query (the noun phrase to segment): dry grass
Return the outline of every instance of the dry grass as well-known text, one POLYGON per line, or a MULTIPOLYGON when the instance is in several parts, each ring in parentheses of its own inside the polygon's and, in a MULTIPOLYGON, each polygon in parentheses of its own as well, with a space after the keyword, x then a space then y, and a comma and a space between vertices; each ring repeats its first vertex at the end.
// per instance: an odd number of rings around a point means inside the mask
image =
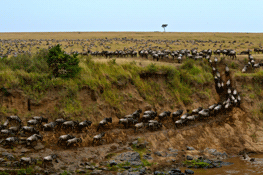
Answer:
MULTIPOLYGON (((154 63, 160 65, 160 66, 164 65, 175 66, 180 66, 181 64, 176 63, 162 62, 152 61, 152 59, 148 59, 147 61, 147 59, 135 58, 116 58, 116 60, 115 60, 117 64, 120 64, 133 63, 140 66, 144 67, 149 65, 150 64, 154 63)), ((100 58, 94 58, 93 60, 97 62, 105 63, 110 62, 108 61, 112 59, 100 58)), ((113 59, 115 59, 114 57, 113 59)), ((177 62, 176 60, 175 62, 177 62)))
POLYGON ((139 39, 164 39, 173 40, 177 39, 184 40, 195 40, 193 39, 202 40, 220 40, 231 41, 235 40, 240 42, 244 41, 244 42, 248 40, 252 42, 261 42, 263 37, 263 33, 210 33, 188 32, 133 32, 31 32, 25 32, 21 33, 0 33, 0 38, 3 39, 52 39, 50 38, 59 39, 84 39, 101 38, 105 38, 105 37, 109 38, 120 37, 120 38, 124 37, 131 38, 133 37, 139 39))
MULTIPOLYGON (((91 50, 95 51, 123 49, 125 47, 129 47, 134 46, 138 48, 138 46, 144 46, 149 47, 151 43, 153 47, 154 46, 159 46, 166 49, 176 50, 179 49, 190 49, 196 47, 200 50, 211 48, 211 49, 226 48, 236 49, 238 52, 244 50, 248 49, 252 49, 259 46, 263 39, 263 33, 199 33, 193 32, 189 33, 179 32, 118 32, 48 32, 44 33, 40 32, 36 33, 0 33, 0 38, 3 39, 54 39, 58 40, 65 39, 95 39, 100 38, 102 39, 107 37, 108 39, 115 38, 125 38, 123 37, 138 39, 146 41, 150 39, 151 40, 180 40, 183 42, 175 43, 166 43, 165 41, 156 43, 149 42, 146 46, 145 42, 127 42, 123 43, 119 41, 111 41, 113 42, 104 44, 111 47, 111 49, 106 49, 98 44, 97 40, 94 44, 98 47, 93 47, 91 50), (185 42, 188 40, 206 40, 219 41, 222 43, 198 43, 194 44, 185 42), (234 40, 238 43, 233 44, 228 41, 234 41, 234 40), (254 44, 250 44, 251 41, 254 44), (224 41, 224 43, 221 42, 224 41)), ((67 51, 76 50, 81 52, 82 50, 81 46, 74 45, 73 47, 64 50, 67 51)), ((41 46, 41 48, 47 48, 44 41, 41 46)), ((63 46, 69 44, 66 42, 60 42, 63 46)), ((32 52, 36 51, 36 47, 32 47, 32 52)))

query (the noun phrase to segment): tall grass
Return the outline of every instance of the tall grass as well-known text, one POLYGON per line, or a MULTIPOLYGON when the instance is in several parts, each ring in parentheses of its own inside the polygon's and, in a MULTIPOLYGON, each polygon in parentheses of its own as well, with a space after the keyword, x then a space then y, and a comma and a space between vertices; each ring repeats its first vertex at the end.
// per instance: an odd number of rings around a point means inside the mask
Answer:
POLYGON ((16 56, 9 57, 11 58, 6 58, 0 59, 0 64, 2 65, 1 68, 4 65, 9 67, 10 69, 15 70, 23 70, 29 73, 33 72, 38 73, 49 73, 49 69, 48 65, 46 61, 46 57, 48 53, 48 51, 43 49, 41 50, 40 50, 38 54, 31 55, 27 54, 21 54, 15 57, 16 56))
POLYGON ((83 86, 87 86, 97 92, 102 99, 111 106, 117 108, 121 112, 123 107, 122 105, 125 99, 121 89, 125 89, 130 84, 134 86, 144 100, 153 105, 158 103, 162 103, 166 100, 164 96, 164 90, 173 100, 186 104, 191 103, 191 95, 203 86, 203 84, 211 82, 212 78, 210 67, 205 63, 201 62, 199 63, 192 60, 188 60, 179 68, 171 66, 159 66, 155 64, 151 64, 145 67, 137 66, 134 62, 122 64, 117 64, 114 60, 104 63, 94 62, 90 56, 80 56, 81 75, 71 79, 63 79, 50 76, 50 72, 42 58, 45 51, 32 56, 28 55, 22 55, 18 57, 12 57, 0 61, 0 81, 1 85, 7 88, 17 88, 22 89, 27 96, 38 101, 47 95, 48 92, 54 89, 61 90, 59 95, 61 98, 59 108, 69 113, 79 113, 83 110, 80 102, 78 99, 79 95, 79 91, 83 86), (141 74, 147 72, 154 75, 157 72, 162 72, 164 79, 163 83, 157 82, 155 78, 141 78, 141 74))

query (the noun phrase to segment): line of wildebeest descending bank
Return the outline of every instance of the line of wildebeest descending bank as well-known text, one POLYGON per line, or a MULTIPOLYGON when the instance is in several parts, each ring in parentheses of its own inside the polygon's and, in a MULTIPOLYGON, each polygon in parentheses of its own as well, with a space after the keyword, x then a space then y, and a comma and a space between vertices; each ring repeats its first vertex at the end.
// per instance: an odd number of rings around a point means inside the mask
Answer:
MULTIPOLYGON (((154 131, 162 128, 164 122, 172 115, 171 119, 173 120, 175 129, 197 120, 200 121, 215 117, 228 111, 234 107, 238 107, 240 105, 241 99, 239 94, 235 88, 233 88, 230 78, 230 68, 225 64, 225 70, 222 75, 217 68, 219 63, 216 57, 213 62, 209 57, 208 62, 212 67, 216 90, 220 97, 220 102, 211 105, 206 108, 200 107, 191 111, 189 109, 185 112, 181 109, 174 112, 166 111, 157 114, 157 111, 145 111, 141 117, 142 110, 140 108, 131 114, 119 119, 119 125, 127 128, 132 127, 135 133, 147 129, 154 131), (223 80, 222 76, 225 76, 225 83, 223 80)), ((78 132, 83 132, 84 129, 88 129, 92 124, 92 122, 87 120, 82 122, 74 121, 67 121, 62 118, 56 119, 55 121, 48 123, 48 119, 41 116, 34 116, 31 120, 27 121, 27 126, 23 126, 22 120, 17 116, 8 116, 6 122, 2 125, 0 125, 1 130, 0 135, 2 139, 1 143, 5 146, 13 146, 18 143, 33 147, 38 141, 42 141, 43 137, 39 132, 56 132, 62 130, 67 133, 78 132)), ((69 134, 65 134, 57 138, 57 145, 68 147, 75 145, 79 145, 82 143, 82 139, 69 134)), ((112 117, 101 120, 96 128, 97 132, 107 129, 106 125, 111 125, 112 121, 112 117)), ((93 136, 92 145, 103 143, 102 142, 103 138, 105 135, 105 131, 93 136)), ((26 164, 30 164, 35 161, 29 157, 24 157, 19 161, 26 164)), ((44 158, 44 163, 50 162, 58 156, 54 155, 50 155, 44 158)))

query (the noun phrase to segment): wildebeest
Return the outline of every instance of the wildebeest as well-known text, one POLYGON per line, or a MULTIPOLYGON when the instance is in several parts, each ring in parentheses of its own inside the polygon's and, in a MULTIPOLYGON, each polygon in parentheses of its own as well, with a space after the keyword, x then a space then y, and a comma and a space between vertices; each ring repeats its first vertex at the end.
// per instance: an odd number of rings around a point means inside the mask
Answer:
POLYGON ((79 131, 81 131, 85 128, 89 128, 87 127, 91 126, 92 122, 90 121, 85 120, 85 121, 78 123, 77 127, 79 131))
POLYGON ((134 132, 136 132, 136 130, 143 128, 144 129, 147 124, 148 123, 144 123, 143 122, 135 124, 134 128, 134 132))
POLYGON ((80 124, 76 121, 66 121, 62 124, 62 128, 66 130, 69 129, 73 130, 75 128, 80 124))
POLYGON ((6 145, 11 146, 14 144, 19 142, 19 138, 17 137, 9 137, 5 139, 4 142, 5 147, 6 145))
POLYGON ((135 119, 139 119, 140 117, 140 113, 142 113, 142 111, 143 110, 139 109, 137 110, 133 113, 132 114, 133 118, 135 119))
POLYGON ((37 161, 36 159, 29 157, 22 157, 20 160, 20 166, 24 165, 27 166, 34 164, 36 165, 37 161))
POLYGON ((41 124, 43 122, 47 123, 48 122, 48 118, 45 118, 41 116, 35 116, 32 118, 36 120, 41 124))
POLYGON ((182 115, 183 111, 181 108, 180 110, 176 110, 178 111, 172 113, 172 119, 175 123, 175 119, 180 117, 182 115))
POLYGON ((112 118, 111 117, 109 118, 104 118, 101 122, 100 120, 99 127, 98 125, 97 131, 99 131, 99 128, 102 127, 107 124, 108 126, 108 123, 112 123, 112 118))
POLYGON ((39 131, 37 130, 33 127, 27 126, 23 126, 21 129, 21 133, 22 131, 25 135, 26 133, 33 134, 39 134, 39 131))
POLYGON ((43 127, 43 131, 50 131, 50 130, 54 131, 56 126, 56 122, 49 122, 51 123, 44 124, 43 127))
POLYGON ((156 130, 162 127, 162 123, 157 122, 159 121, 154 120, 150 120, 147 126, 148 128, 152 130, 156 130))
POLYGON ((31 136, 26 139, 26 143, 28 146, 35 142, 38 142, 36 141, 41 140, 42 142, 43 136, 36 134, 35 134, 31 136))
POLYGON ((161 113, 158 115, 159 120, 162 120, 170 116, 171 112, 170 111, 166 111, 161 113))
POLYGON ((228 76, 229 76, 230 70, 227 64, 225 66, 225 75, 228 76))
POLYGON ((183 126, 186 122, 187 119, 182 119, 175 121, 175 127, 178 128, 179 126, 183 126))
POLYGON ((105 132, 103 132, 99 134, 94 136, 93 139, 92 145, 93 144, 94 145, 96 143, 101 142, 101 139, 105 136, 105 132))
POLYGON ((55 124, 58 129, 60 129, 62 125, 66 120, 62 118, 57 119, 55 120, 55 124))
POLYGON ((82 139, 80 138, 73 138, 71 139, 70 139, 66 141, 67 145, 67 147, 68 147, 75 144, 80 143, 82 143, 82 139))
POLYGON ((123 118, 119 119, 119 124, 125 125, 124 126, 126 129, 131 123, 133 125, 138 122, 138 121, 133 118, 129 117, 125 118, 123 118))
POLYGON ((58 139, 58 140, 57 144, 60 145, 64 142, 68 141, 67 140, 75 138, 76 137, 69 134, 66 135, 61 135, 58 139))
POLYGON ((45 169, 47 167, 45 166, 52 164, 52 162, 54 159, 57 164, 58 162, 57 157, 59 157, 55 154, 54 154, 47 156, 43 158, 43 163, 42 164, 45 169))
POLYGON ((7 119, 8 120, 11 122, 13 121, 20 124, 22 123, 22 120, 17 116, 8 116, 7 119))
POLYGON ((27 122, 27 126, 36 126, 41 123, 37 120, 33 119, 28 121, 27 122))
POLYGON ((11 135, 15 135, 11 130, 7 129, 2 129, 0 132, 0 136, 3 137, 7 137, 11 135))

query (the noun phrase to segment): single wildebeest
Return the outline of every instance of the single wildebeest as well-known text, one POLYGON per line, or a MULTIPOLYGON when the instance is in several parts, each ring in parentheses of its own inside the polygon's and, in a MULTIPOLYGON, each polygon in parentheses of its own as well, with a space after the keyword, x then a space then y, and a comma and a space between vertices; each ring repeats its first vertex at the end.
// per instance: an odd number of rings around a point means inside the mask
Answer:
POLYGON ((171 112, 170 111, 166 111, 161 113, 158 115, 159 120, 162 120, 168 117, 170 117, 171 112))
POLYGON ((42 162, 43 168, 46 168, 47 165, 51 165, 53 160, 55 160, 56 163, 58 163, 57 159, 57 155, 56 154, 52 154, 52 155, 47 156, 43 158, 43 164, 42 162))
POLYGON ((56 122, 49 122, 51 123, 44 124, 43 127, 43 131, 52 131, 50 130, 54 131, 56 126, 56 122))
POLYGON ((67 145, 67 147, 68 147, 75 144, 80 143, 82 143, 82 139, 80 138, 73 138, 71 139, 70 139, 66 141, 67 145))
POLYGON ((6 120, 2 126, 1 124, 2 128, 0 129, 6 129, 7 128, 9 124, 9 120, 6 120))
POLYGON ((46 124, 48 122, 48 118, 45 118, 41 116, 35 116, 32 118, 36 120, 40 122, 39 123, 45 122, 46 124))
POLYGON ((143 128, 144 129, 147 124, 148 123, 144 123, 143 122, 135 124, 134 129, 134 133, 136 133, 136 130, 143 128))
POLYGON ((60 129, 62 125, 66 120, 62 118, 58 118, 60 119, 56 119, 55 121, 58 129, 60 129))
POLYGON ((7 137, 11 135, 15 135, 11 130, 7 129, 2 129, 0 132, 0 136, 3 137, 7 137))
POLYGON ((5 147, 6 145, 11 146, 14 144, 19 142, 19 138, 17 137, 9 137, 5 139, 4 142, 5 147))
POLYGON ((219 113, 220 112, 222 108, 222 104, 218 103, 216 107, 214 107, 214 113, 215 115, 219 113))
POLYGON ((28 146, 32 144, 34 142, 38 142, 36 141, 41 140, 42 142, 43 136, 36 134, 35 134, 31 136, 26 139, 26 143, 28 146))
POLYGON ((140 113, 142 113, 142 111, 143 110, 139 109, 135 111, 132 115, 134 119, 139 119, 140 117, 140 113))
POLYGON ((36 159, 29 157, 22 157, 20 160, 20 166, 28 166, 34 164, 36 165, 37 161, 36 159))
POLYGON ((12 133, 16 134, 20 131, 21 125, 17 126, 14 126, 9 128, 9 129, 12 133))
POLYGON ((74 128, 78 126, 79 123, 76 121, 67 121, 63 123, 62 126, 63 129, 69 129, 73 130, 74 128))
POLYGON ((111 117, 109 118, 104 118, 101 122, 100 120, 99 127, 98 125, 97 131, 99 131, 99 128, 102 127, 107 124, 108 126, 108 123, 112 123, 112 118, 111 117))
POLYGON ((176 121, 175 122, 175 127, 178 128, 179 126, 183 126, 186 122, 186 118, 185 120, 181 119, 176 121))
POLYGON ((39 131, 34 128, 35 127, 23 126, 21 129, 21 133, 22 131, 25 135, 26 133, 33 134, 39 134, 39 131))
POLYGON ((92 122, 90 121, 85 120, 85 121, 78 123, 79 124, 75 127, 77 127, 79 131, 81 131, 85 128, 89 128, 87 127, 91 126, 92 122))
POLYGON ((17 116, 8 116, 7 119, 8 120, 11 122, 13 121, 20 124, 22 123, 22 120, 17 116))
POLYGON ((149 129, 154 130, 160 129, 162 127, 162 123, 157 122, 159 121, 154 120, 150 120, 147 126, 149 129))
POLYGON ((40 124, 40 122, 34 119, 27 121, 27 126, 38 126, 36 125, 40 124))
POLYGON ((198 118, 201 119, 208 118, 210 116, 209 109, 204 109, 198 112, 198 118))
POLYGON ((229 76, 230 72, 230 70, 227 64, 224 65, 226 65, 225 68, 225 75, 228 76, 229 76))
POLYGON ((105 132, 103 132, 99 134, 94 136, 93 139, 93 145, 96 143, 101 142, 101 139, 105 136, 105 132))

